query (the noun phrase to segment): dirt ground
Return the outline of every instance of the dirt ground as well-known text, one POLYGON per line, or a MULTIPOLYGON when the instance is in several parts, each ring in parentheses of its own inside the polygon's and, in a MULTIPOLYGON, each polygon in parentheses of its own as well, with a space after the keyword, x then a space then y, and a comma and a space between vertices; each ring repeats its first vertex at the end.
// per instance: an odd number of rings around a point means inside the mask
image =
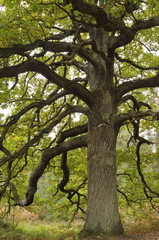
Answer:
POLYGON ((127 233, 121 236, 114 236, 108 237, 104 236, 100 237, 100 236, 92 238, 86 238, 82 240, 159 240, 159 231, 156 230, 154 231, 142 233, 133 233, 127 234, 127 233))
POLYGON ((143 231, 135 231, 137 230, 127 232, 120 236, 103 236, 105 235, 91 237, 85 238, 81 240, 159 240, 159 228, 155 227, 155 229, 147 229, 143 231))
POLYGON ((138 233, 124 234, 123 236, 115 237, 115 236, 113 237, 109 237, 108 240, 159 240, 159 230, 157 231, 156 229, 155 231, 142 233, 138 233))

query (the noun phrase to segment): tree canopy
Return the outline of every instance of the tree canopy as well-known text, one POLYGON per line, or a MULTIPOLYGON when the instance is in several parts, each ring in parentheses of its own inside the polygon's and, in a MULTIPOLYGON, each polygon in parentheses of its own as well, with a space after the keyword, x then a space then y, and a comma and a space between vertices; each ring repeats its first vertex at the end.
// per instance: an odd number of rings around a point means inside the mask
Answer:
MULTIPOLYGON (((42 0, 34 1, 6 0, 1 2, 0 29, 0 97, 1 116, 0 125, 0 177, 1 181, 0 198, 8 198, 10 204, 25 206, 32 204, 39 180, 45 172, 49 183, 54 185, 52 192, 53 198, 59 190, 65 194, 71 203, 76 206, 76 210, 80 210, 87 215, 86 230, 111 234, 119 234, 123 231, 118 219, 113 221, 116 209, 111 219, 109 211, 103 213, 103 219, 106 214, 115 224, 107 228, 99 221, 98 226, 93 226, 93 218, 99 211, 100 200, 103 210, 104 206, 102 195, 104 191, 108 192, 117 191, 125 198, 128 203, 136 201, 125 192, 125 181, 131 185, 132 175, 140 181, 140 186, 146 199, 149 199, 153 207, 157 209, 155 204, 159 196, 156 180, 154 186, 150 186, 152 178, 147 181, 142 170, 140 152, 142 145, 154 145, 154 139, 150 135, 155 132, 157 137, 159 114, 158 110, 159 64, 159 41, 158 37, 159 31, 159 2, 155 0, 134 1, 128 0, 88 0, 42 0), (138 177, 127 168, 132 159, 131 153, 136 160, 134 166, 136 164, 138 177), (119 137, 117 157, 120 171, 116 172, 116 140, 117 134, 119 137), (137 147, 133 154, 130 149, 123 153, 124 143, 128 146, 137 147), (101 175, 107 175, 111 179, 97 179, 101 175), (102 184, 101 190, 94 194, 95 187, 99 190, 102 184), (119 181, 116 185, 115 179, 117 174, 119 181), (88 181, 88 195, 85 188, 88 181), (91 212, 92 206, 97 212, 91 212), (88 174, 86 164, 88 158, 88 174), (119 136, 124 132, 124 138, 119 136), (88 200, 87 211, 85 205, 88 200), (86 152, 88 146, 88 157, 86 152), (96 203, 97 194, 99 197, 96 203)), ((149 155, 151 168, 158 167, 157 162, 153 163, 153 157, 149 155)), ((109 204, 116 205, 116 198, 112 197, 109 204)), ((145 159, 145 172, 148 173, 147 167, 145 159)), ((156 144, 153 150, 156 154, 157 149, 156 144)), ((154 178, 159 175, 155 173, 154 178)))

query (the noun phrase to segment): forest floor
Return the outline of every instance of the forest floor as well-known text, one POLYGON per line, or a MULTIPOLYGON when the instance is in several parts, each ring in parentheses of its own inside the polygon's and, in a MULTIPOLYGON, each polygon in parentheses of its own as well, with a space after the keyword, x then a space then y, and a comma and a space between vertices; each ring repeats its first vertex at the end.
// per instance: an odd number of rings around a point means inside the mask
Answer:
MULTIPOLYGON (((69 228, 68 227, 68 222, 61 221, 57 222, 45 221, 39 218, 39 216, 25 209, 17 210, 13 219, 10 215, 3 226, 1 221, 0 224, 0 240, 78 240, 78 232, 81 230, 83 222, 78 221, 69 228), (9 224, 9 227, 6 225, 9 224)), ((82 240, 159 240, 159 214, 154 213, 149 215, 149 211, 144 217, 139 217, 129 216, 124 218, 124 225, 125 233, 120 236, 104 236, 104 235, 85 238, 82 240)))
POLYGON ((123 235, 119 236, 105 236, 89 237, 81 240, 159 240, 159 229, 154 230, 150 229, 147 229, 147 230, 140 232, 141 231, 125 232, 123 235))
POLYGON ((92 237, 83 239, 81 240, 159 240, 159 229, 157 232, 157 230, 155 231, 150 231, 142 233, 138 232, 130 233, 131 234, 125 233, 124 235, 120 236, 113 236, 109 237, 105 236, 92 237))
POLYGON ((149 226, 147 223, 145 227, 143 221, 143 226, 142 224, 140 228, 140 223, 138 226, 135 224, 128 225, 129 230, 126 230, 124 234, 120 236, 112 236, 107 238, 107 240, 159 240, 159 221, 157 218, 156 222, 155 220, 153 225, 152 222, 149 222, 149 226))
POLYGON ((117 237, 113 236, 115 237, 110 237, 106 239, 109 240, 159 240, 159 229, 158 231, 156 230, 154 231, 148 231, 143 233, 142 231, 142 233, 138 232, 136 232, 128 234, 127 233, 122 236, 117 237))

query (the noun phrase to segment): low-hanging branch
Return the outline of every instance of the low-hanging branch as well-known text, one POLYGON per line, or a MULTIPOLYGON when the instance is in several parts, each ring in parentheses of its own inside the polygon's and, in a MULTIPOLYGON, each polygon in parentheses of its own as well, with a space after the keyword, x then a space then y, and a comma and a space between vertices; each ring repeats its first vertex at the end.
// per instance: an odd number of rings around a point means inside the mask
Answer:
POLYGON ((78 137, 66 142, 61 143, 56 146, 52 148, 50 148, 44 151, 41 157, 41 159, 39 163, 35 169, 33 171, 30 177, 30 178, 27 191, 26 194, 26 199, 22 199, 17 203, 15 204, 23 206, 25 206, 29 205, 33 202, 34 196, 37 190, 37 184, 39 179, 42 175, 52 159, 56 156, 68 151, 78 148, 85 147, 87 146, 87 136, 80 136, 82 137, 78 137))
MULTIPOLYGON (((138 141, 136 149, 137 163, 137 169, 142 182, 144 187, 145 191, 148 190, 149 192, 150 193, 159 198, 159 193, 151 189, 149 185, 147 183, 144 176, 142 171, 141 168, 141 162, 140 153, 140 149, 143 143, 144 144, 151 144, 153 143, 143 138, 140 138, 139 143, 138 141)), ((148 197, 148 194, 147 195, 148 197)))
POLYGON ((67 152, 63 152, 62 154, 61 161, 61 168, 63 172, 63 177, 61 181, 58 185, 57 191, 59 189, 61 191, 68 194, 67 198, 69 199, 72 205, 76 204, 77 206, 77 212, 79 208, 84 214, 85 212, 80 205, 80 203, 81 197, 85 197, 83 198, 87 199, 85 195, 80 193, 79 190, 83 187, 85 186, 86 178, 78 187, 78 189, 67 189, 65 188, 69 181, 70 173, 67 163, 67 152), (78 200, 76 201, 73 200, 73 198, 76 194, 78 200))
MULTIPOLYGON (((140 133, 140 118, 135 121, 134 118, 131 123, 133 127, 133 135, 131 136, 131 140, 132 138, 133 137, 136 142, 137 142, 136 149, 136 164, 138 173, 140 177, 141 181, 143 185, 143 191, 147 199, 149 199, 152 206, 156 211, 158 211, 156 207, 153 202, 153 198, 159 198, 159 193, 153 190, 148 184, 143 173, 141 166, 141 161, 140 150, 142 145, 144 144, 148 144, 149 145, 154 143, 148 140, 143 137, 141 137, 139 133, 140 133)), ((145 107, 149 108, 149 105, 145 107)))

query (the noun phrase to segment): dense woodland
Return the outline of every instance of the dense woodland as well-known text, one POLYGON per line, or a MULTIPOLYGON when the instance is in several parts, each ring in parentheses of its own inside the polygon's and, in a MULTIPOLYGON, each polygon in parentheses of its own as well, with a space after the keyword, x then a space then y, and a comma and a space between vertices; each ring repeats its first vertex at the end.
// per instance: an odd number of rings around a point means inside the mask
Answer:
POLYGON ((14 206, 26 207, 33 204, 55 216, 67 220, 84 219, 85 223, 81 235, 85 236, 95 234, 121 235, 124 231, 121 219, 124 214, 129 214, 124 210, 126 205, 131 209, 151 206, 154 211, 159 211, 159 192, 158 188, 159 180, 158 146, 159 126, 159 37, 159 0, 153 0, 54 0, 2 0, 0 8, 0 153, 0 198, 4 216, 14 206))

